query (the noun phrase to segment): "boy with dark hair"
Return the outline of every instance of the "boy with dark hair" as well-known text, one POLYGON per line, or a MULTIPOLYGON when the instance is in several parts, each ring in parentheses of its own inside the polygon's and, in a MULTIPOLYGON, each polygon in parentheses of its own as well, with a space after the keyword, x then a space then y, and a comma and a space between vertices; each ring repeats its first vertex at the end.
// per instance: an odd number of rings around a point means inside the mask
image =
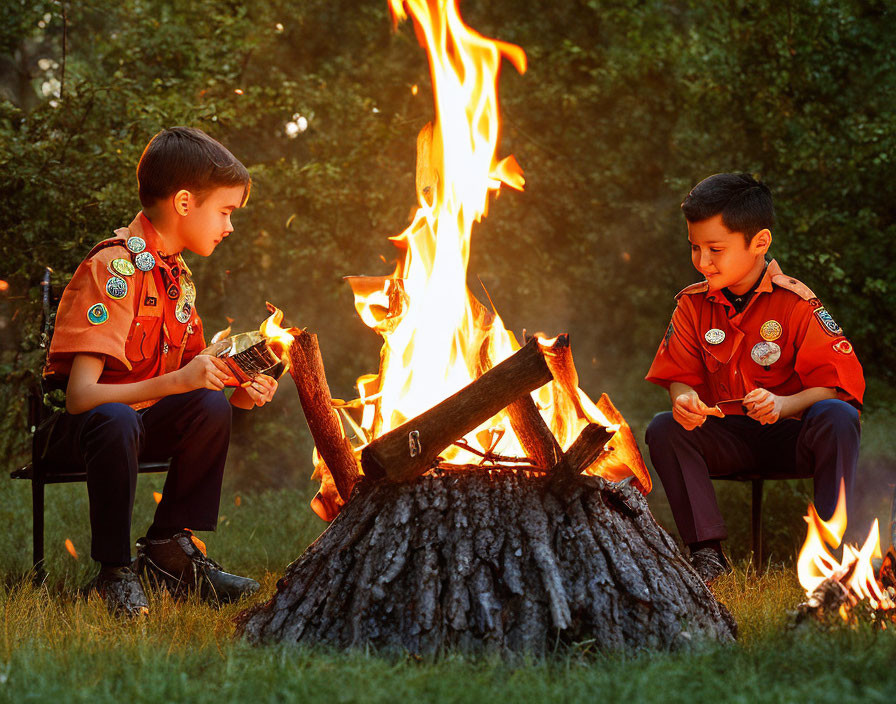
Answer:
POLYGON ((770 190, 748 174, 716 174, 697 184, 681 205, 687 222, 692 264, 706 279, 686 288, 676 296, 677 306, 646 379, 668 389, 673 411, 657 415, 646 430, 650 456, 666 492, 679 533, 688 546, 693 566, 708 584, 730 569, 720 544, 727 536, 710 477, 760 471, 770 478, 798 474, 814 478, 814 504, 823 518, 832 516, 842 483, 850 494, 858 456, 860 434, 859 415, 865 385, 862 370, 849 340, 815 295, 805 285, 783 273, 776 262, 765 258, 771 244, 774 213, 770 190))
POLYGON ((99 242, 77 269, 60 302, 44 375, 66 388, 66 407, 49 436, 48 457, 86 465, 92 539, 91 554, 102 566, 93 586, 113 608, 133 615, 147 613, 148 605, 137 572, 143 570, 174 589, 197 589, 203 597, 226 601, 258 590, 258 582, 227 573, 205 556, 204 545, 186 529, 215 530, 223 475, 231 428, 231 405, 246 409, 269 402, 278 386, 275 379, 258 375, 250 386, 236 389, 228 401, 222 390, 230 374, 223 361, 200 352, 206 347, 201 320, 195 308, 196 290, 181 253, 185 249, 206 257, 232 232, 231 213, 246 203, 251 182, 246 168, 223 146, 198 129, 176 126, 154 135, 136 168, 142 210, 127 227, 115 230, 115 237, 99 242), (131 567, 130 528, 139 460, 168 460, 172 459, 162 496, 146 538, 139 541, 137 567, 131 567))

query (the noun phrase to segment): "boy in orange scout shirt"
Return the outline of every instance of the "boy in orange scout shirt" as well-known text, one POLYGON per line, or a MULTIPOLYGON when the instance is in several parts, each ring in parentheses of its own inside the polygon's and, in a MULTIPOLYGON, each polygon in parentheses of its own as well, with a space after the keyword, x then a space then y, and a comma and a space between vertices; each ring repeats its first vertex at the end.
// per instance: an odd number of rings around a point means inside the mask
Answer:
POLYGON ((769 189, 747 174, 716 174, 699 183, 681 203, 687 223, 693 266, 706 278, 677 294, 677 306, 646 379, 668 389, 673 410, 656 416, 648 428, 646 437, 652 462, 664 485, 681 538, 688 544, 694 567, 708 583, 730 569, 719 543, 728 536, 709 477, 760 471, 770 478, 797 473, 814 478, 814 504, 823 518, 832 516, 842 482, 851 493, 859 449, 859 416, 865 384, 862 369, 849 340, 815 295, 804 284, 784 274, 774 260, 766 261, 775 214, 769 189))
POLYGON ((102 566, 93 586, 113 608, 133 615, 147 613, 147 602, 137 571, 145 570, 173 588, 197 589, 203 597, 227 601, 259 589, 256 581, 227 573, 204 555, 204 546, 185 528, 215 530, 231 424, 231 405, 248 409, 272 399, 278 382, 267 376, 257 376, 250 387, 236 389, 228 401, 222 390, 230 375, 222 360, 199 353, 206 347, 201 320, 195 308, 196 290, 180 252, 186 249, 206 257, 232 232, 231 212, 245 204, 251 184, 247 170, 226 148, 199 130, 177 126, 158 133, 147 146, 136 169, 142 210, 128 226, 94 247, 75 272, 60 301, 45 374, 66 386, 66 409, 51 433, 48 452, 51 459, 72 460, 86 466, 92 537, 91 554, 102 566), (162 497, 146 537, 138 542, 137 568, 131 568, 130 528, 139 460, 164 460, 172 458, 162 497))

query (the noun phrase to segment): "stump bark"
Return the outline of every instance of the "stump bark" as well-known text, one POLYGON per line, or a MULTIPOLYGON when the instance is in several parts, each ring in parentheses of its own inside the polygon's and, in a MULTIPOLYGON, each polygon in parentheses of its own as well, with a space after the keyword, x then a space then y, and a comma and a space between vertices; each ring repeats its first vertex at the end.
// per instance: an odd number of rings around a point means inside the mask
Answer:
POLYGON ((558 483, 545 474, 499 468, 472 467, 429 474, 406 484, 363 483, 327 530, 287 569, 270 601, 245 611, 238 618, 239 632, 252 642, 324 643, 340 648, 368 646, 434 654, 450 650, 545 653, 563 643, 590 641, 599 649, 676 648, 699 636, 727 642, 736 637, 736 626, 651 515, 641 494, 634 487, 611 484, 600 478, 583 476, 558 483))

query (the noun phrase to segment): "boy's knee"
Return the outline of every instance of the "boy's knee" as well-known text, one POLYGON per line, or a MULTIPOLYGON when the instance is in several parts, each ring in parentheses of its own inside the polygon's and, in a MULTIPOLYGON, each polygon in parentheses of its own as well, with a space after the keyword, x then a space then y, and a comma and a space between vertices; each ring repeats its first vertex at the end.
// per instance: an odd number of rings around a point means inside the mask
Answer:
POLYGON ((197 401, 201 409, 202 414, 208 421, 230 428, 232 413, 232 408, 224 392, 210 389, 201 389, 197 391, 198 397, 197 401))
POLYGON ((858 432, 860 427, 858 411, 852 405, 837 399, 829 399, 817 402, 809 407, 804 415, 803 421, 813 427, 824 431, 836 433, 843 432, 858 432))
POLYGON ((672 412, 663 412, 654 416, 647 429, 645 435, 645 439, 648 446, 661 444, 666 441, 679 434, 683 429, 674 418, 672 412))
POLYGON ((104 403, 86 412, 85 431, 92 434, 99 434, 108 441, 119 440, 125 442, 136 442, 142 432, 142 424, 138 413, 128 405, 120 403, 104 403))

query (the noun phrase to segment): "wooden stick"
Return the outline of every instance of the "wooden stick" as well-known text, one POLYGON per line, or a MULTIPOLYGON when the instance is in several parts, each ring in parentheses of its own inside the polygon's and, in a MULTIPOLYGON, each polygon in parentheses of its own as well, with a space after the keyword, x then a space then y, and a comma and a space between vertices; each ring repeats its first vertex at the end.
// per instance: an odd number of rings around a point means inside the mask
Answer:
POLYGON ((332 406, 332 400, 316 335, 299 330, 289 348, 290 372, 296 384, 305 417, 317 450, 333 478, 338 493, 343 502, 348 502, 353 487, 359 476, 359 470, 349 441, 337 413, 332 406))
POLYGON ((527 456, 536 462, 535 466, 545 469, 553 467, 561 458, 563 453, 561 447, 542 416, 530 394, 526 395, 508 405, 506 409, 511 426, 527 456))
MULTIPOLYGON (((538 409, 530 394, 527 394, 507 406, 506 411, 512 429, 517 437, 527 457, 535 461, 535 466, 545 470, 554 466, 562 457, 562 449, 538 409)), ((489 352, 489 340, 487 336, 480 349, 478 374, 481 375, 493 367, 493 361, 489 352)), ((485 308, 479 303, 480 308, 485 308)))
POLYGON ((607 442, 615 432, 597 423, 589 423, 582 431, 557 464, 554 465, 550 473, 552 480, 557 481, 563 481, 571 479, 580 474, 593 464, 601 455, 607 442))
POLYGON ((361 463, 365 475, 374 479, 386 478, 391 481, 406 481, 415 478, 428 470, 441 451, 518 399, 552 379, 544 358, 544 345, 534 340, 456 393, 425 412, 371 442, 362 452, 361 463))

